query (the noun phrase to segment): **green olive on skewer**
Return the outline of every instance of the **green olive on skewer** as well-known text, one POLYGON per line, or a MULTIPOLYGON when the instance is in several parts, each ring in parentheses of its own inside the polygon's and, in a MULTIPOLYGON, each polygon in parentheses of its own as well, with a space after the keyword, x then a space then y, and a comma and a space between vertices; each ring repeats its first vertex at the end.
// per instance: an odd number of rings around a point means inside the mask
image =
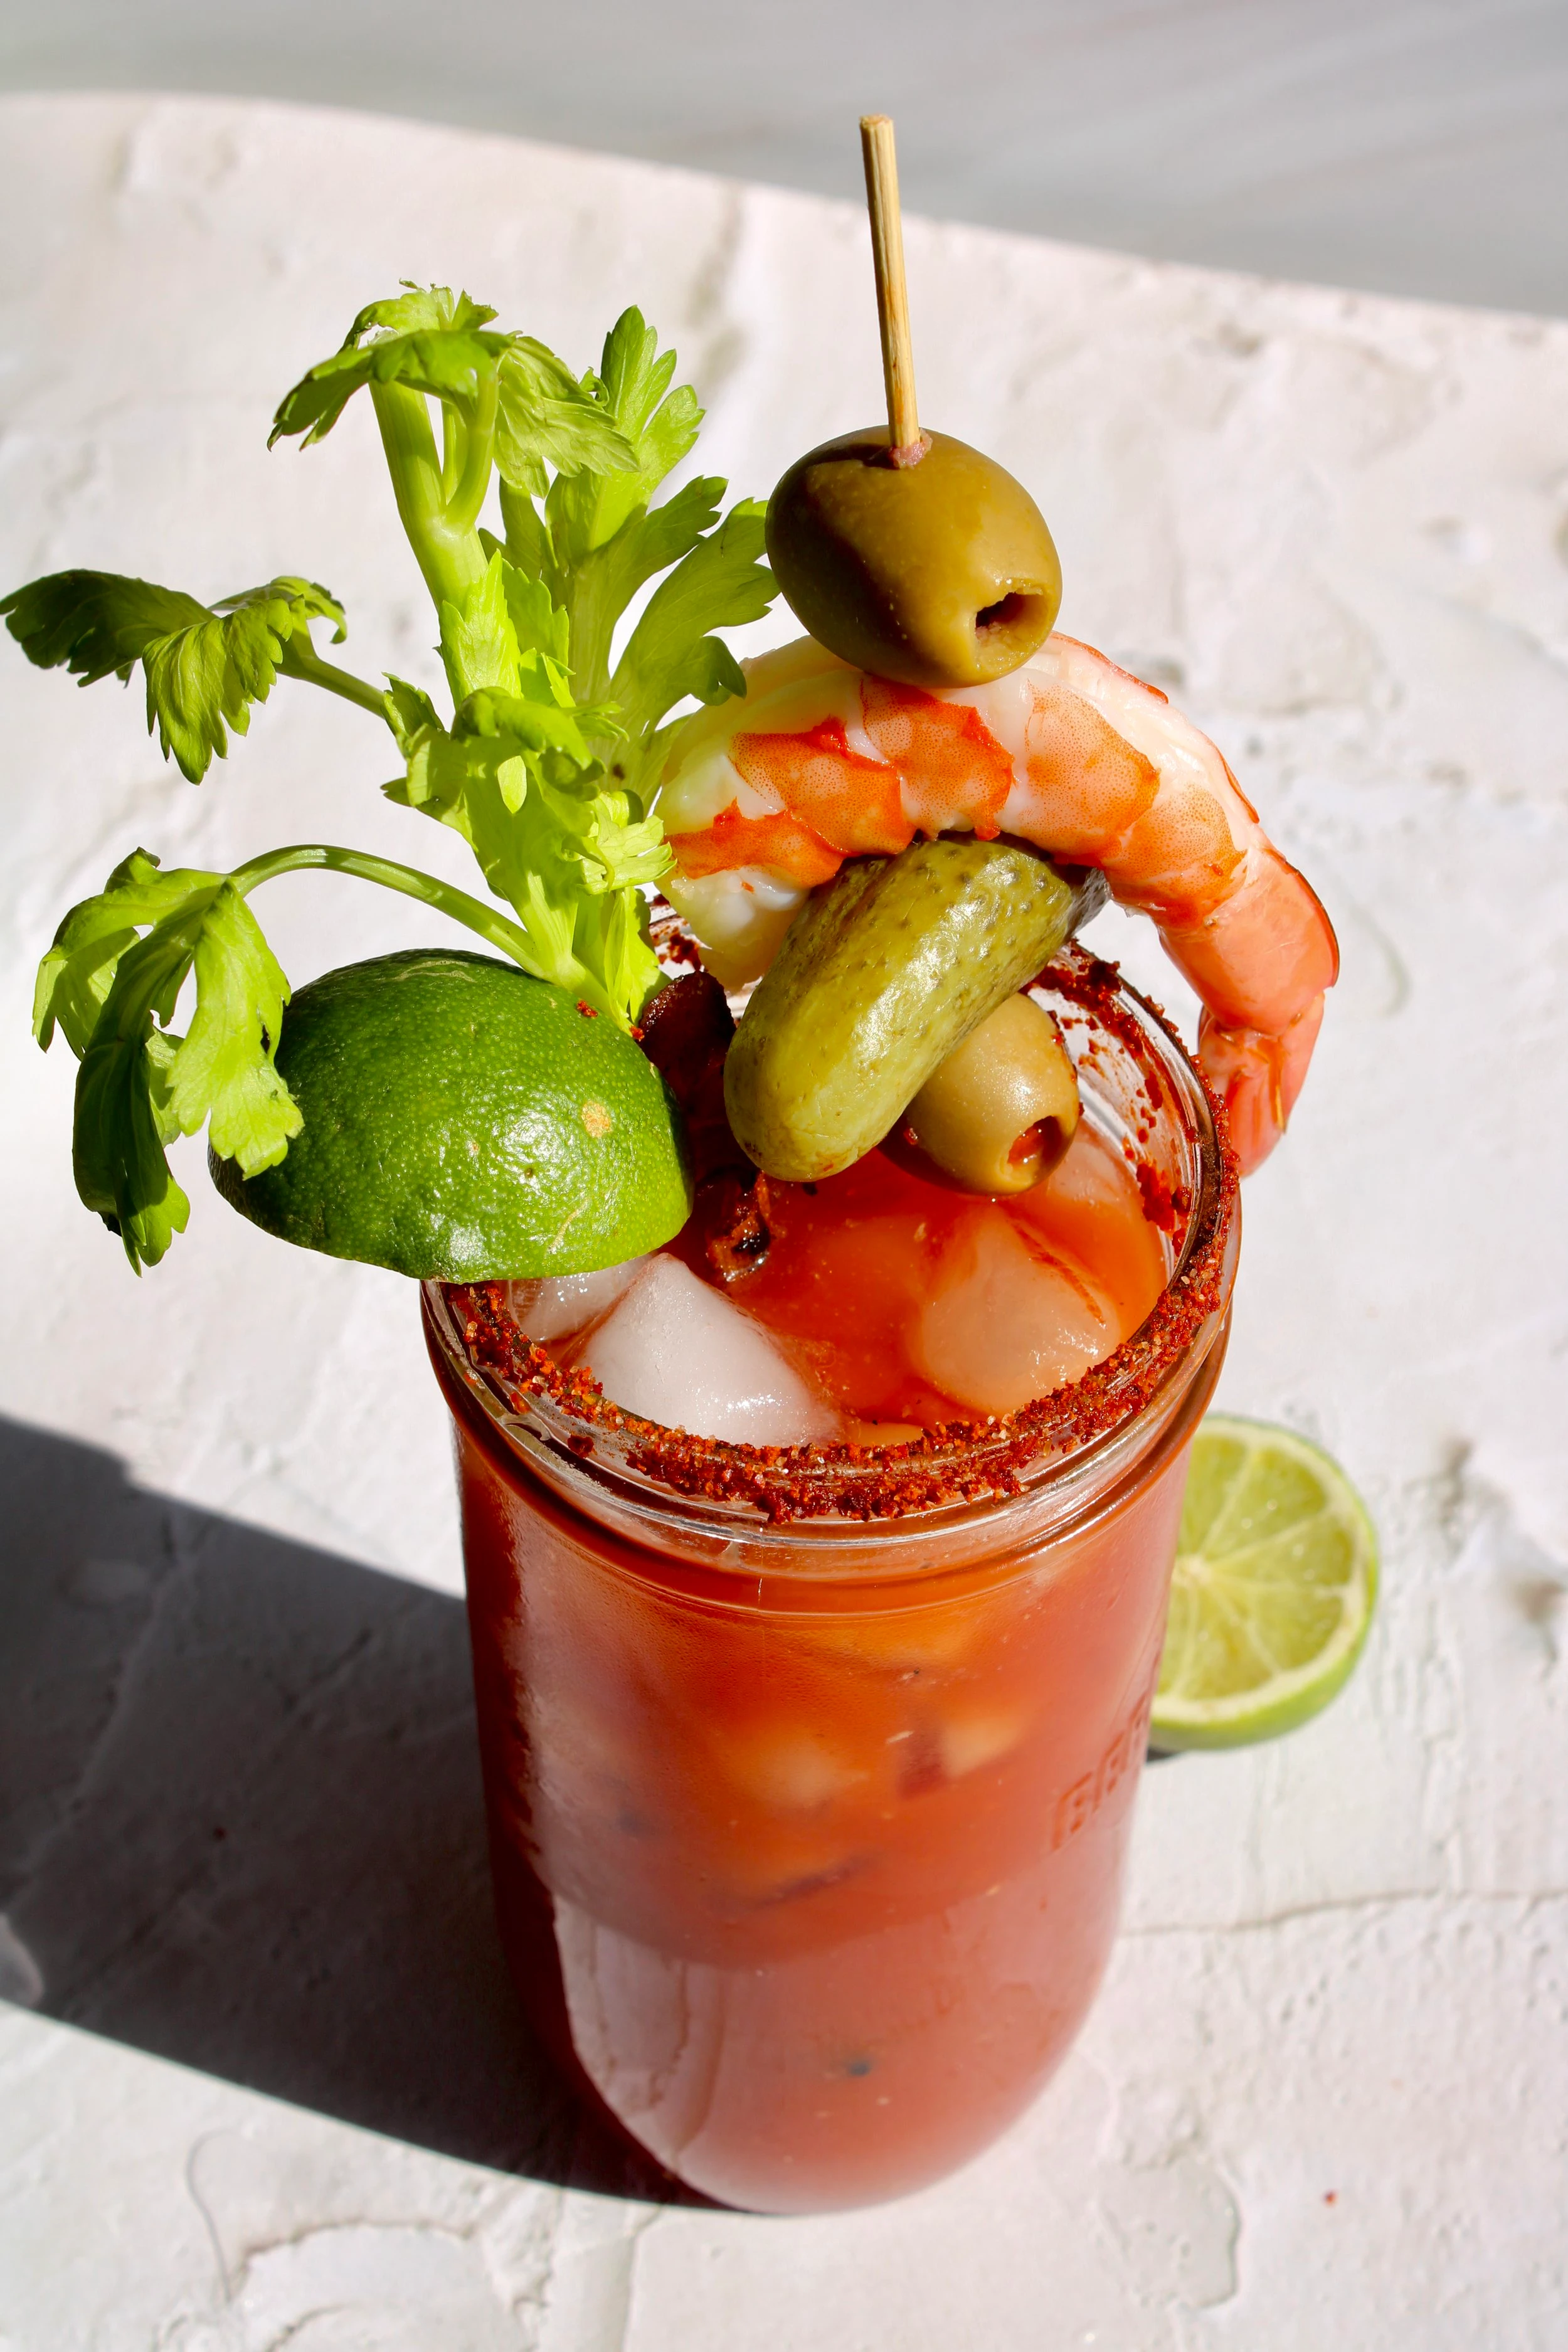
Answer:
POLYGON ((1033 499, 1011 475, 983 453, 942 434, 926 434, 918 463, 891 464, 889 427, 878 425, 840 436, 809 452, 784 473, 769 503, 766 526, 768 556, 790 604, 812 636, 858 668, 924 688, 980 685, 1016 668, 1043 644, 1054 625, 1061 596, 1061 571, 1052 537, 1033 499))
POLYGON ((812 636, 858 669, 925 688, 983 685, 1027 661, 1051 631, 1061 599, 1061 572, 1052 538, 1033 499, 1004 467, 962 441, 921 430, 918 417, 892 123, 876 115, 861 121, 888 415, 888 424, 849 433, 809 451, 784 474, 768 506, 767 553, 785 597, 812 636))

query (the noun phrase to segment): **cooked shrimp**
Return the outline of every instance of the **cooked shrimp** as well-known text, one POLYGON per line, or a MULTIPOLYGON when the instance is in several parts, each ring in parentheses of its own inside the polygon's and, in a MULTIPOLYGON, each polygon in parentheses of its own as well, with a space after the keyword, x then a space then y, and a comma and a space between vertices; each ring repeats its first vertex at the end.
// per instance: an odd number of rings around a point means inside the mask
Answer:
POLYGON ((1257 1167, 1279 1139, 1303 1082, 1338 957, 1332 928, 1310 886, 1275 850, 1216 748, 1152 688, 1077 641, 1053 635, 1026 666, 984 686, 928 692, 859 672, 806 638, 749 663, 747 697, 698 713, 674 743, 658 806, 678 870, 665 886, 724 984, 736 987, 765 970, 805 898, 852 856, 897 854, 919 834, 1012 835, 1068 863, 1100 867, 1118 902, 1152 917, 1166 951, 1202 999, 1198 1058, 1226 1108, 1243 1171, 1257 1167))

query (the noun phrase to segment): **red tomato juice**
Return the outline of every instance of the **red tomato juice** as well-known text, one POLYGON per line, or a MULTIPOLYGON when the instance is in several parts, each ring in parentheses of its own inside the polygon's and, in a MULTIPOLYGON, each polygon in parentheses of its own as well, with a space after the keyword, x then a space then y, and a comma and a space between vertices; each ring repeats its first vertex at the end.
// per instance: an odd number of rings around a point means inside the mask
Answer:
MULTIPOLYGON (((1159 1661, 1187 1446, 1219 1369, 1235 1235, 1217 1306, 1152 1398, 1071 1470, 1001 1496, 864 1527, 840 1517, 767 1526, 660 1495, 656 1504, 509 1444, 430 1308, 433 1356, 454 1409, 481 1744, 501 1928, 526 2003, 563 2062, 642 2147, 687 2183, 724 2202, 782 2212, 859 2204, 921 2187, 984 2147, 1031 2101, 1072 2040, 1104 1969, 1114 1933, 1129 1821, 1159 1661)), ((877 1155, 844 1177, 770 1204, 773 1246, 732 1292, 804 1352, 846 1410, 871 1421, 912 1421, 952 1409, 900 1347, 924 1269, 973 1205, 877 1155)), ((1096 1138, 1061 1182, 1006 1209, 1034 1247, 1084 1266, 1131 1330, 1169 1273, 1126 1162, 1096 1138)))

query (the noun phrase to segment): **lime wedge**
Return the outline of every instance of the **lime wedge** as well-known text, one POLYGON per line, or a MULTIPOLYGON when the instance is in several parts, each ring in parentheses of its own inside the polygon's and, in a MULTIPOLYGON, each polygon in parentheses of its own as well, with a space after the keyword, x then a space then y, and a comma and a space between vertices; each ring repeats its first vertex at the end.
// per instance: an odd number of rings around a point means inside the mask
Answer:
POLYGON ((556 987, 472 951, 409 950, 331 971, 296 992, 284 1021, 276 1061, 304 1117, 280 1163, 247 1180, 234 1162, 211 1157, 213 1178, 229 1202, 268 1231, 295 1244, 420 1277, 458 1282, 595 1271, 658 1247, 682 1226, 691 1205, 690 1176, 680 1116, 660 1075, 629 1035, 556 987))
POLYGON ((1342 1470, 1324 1452, 1281 1427, 1212 1414, 1199 1431, 1191 1457, 1169 1610, 1165 1649, 1149 1735, 1159 1750, 1229 1747, 1276 1737, 1307 1721, 1339 1692, 1357 1662, 1370 1626, 1377 1585, 1377 1542, 1365 1507, 1342 1470))

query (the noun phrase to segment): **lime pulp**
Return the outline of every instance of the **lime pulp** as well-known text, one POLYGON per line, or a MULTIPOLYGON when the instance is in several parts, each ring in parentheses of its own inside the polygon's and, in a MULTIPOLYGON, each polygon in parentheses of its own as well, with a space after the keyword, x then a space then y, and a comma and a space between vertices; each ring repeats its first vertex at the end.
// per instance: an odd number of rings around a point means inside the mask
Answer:
POLYGON ((1326 1453, 1292 1433, 1267 1423, 1215 1414, 1203 1423, 1191 1455, 1169 1610, 1166 1642, 1149 1737, 1155 1748, 1225 1748, 1272 1738, 1300 1726, 1330 1702, 1348 1679, 1364 1645, 1375 1602, 1378 1569, 1376 1538, 1364 1506, 1343 1473, 1326 1453))

